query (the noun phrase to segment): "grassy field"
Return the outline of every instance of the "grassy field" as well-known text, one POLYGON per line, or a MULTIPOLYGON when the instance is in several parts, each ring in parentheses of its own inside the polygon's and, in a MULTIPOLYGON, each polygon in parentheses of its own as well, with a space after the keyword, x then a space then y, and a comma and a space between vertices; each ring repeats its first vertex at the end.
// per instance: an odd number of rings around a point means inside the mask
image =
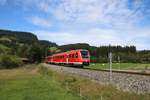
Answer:
MULTIPOLYGON (((150 69, 150 64, 146 64, 134 63, 113 63, 112 66, 113 69, 147 69, 145 70, 150 69)), ((88 65, 88 68, 97 69, 109 69, 109 64, 107 63, 91 63, 89 67, 88 65)))
POLYGON ((47 68, 43 67, 40 65, 30 65, 32 66, 27 66, 22 68, 7 70, 0 70, 0 100, 148 100, 150 99, 150 95, 148 94, 138 94, 126 92, 121 91, 110 85, 103 84, 97 83, 84 77, 79 76, 70 74, 60 73, 49 70, 47 68))
POLYGON ((59 83, 53 80, 51 80, 51 78, 40 75, 37 71, 37 69, 33 68, 18 68, 20 69, 6 70, 0 70, 0 100, 61 100, 81 100, 81 98, 80 97, 75 95, 68 92, 63 88, 61 87, 59 83))

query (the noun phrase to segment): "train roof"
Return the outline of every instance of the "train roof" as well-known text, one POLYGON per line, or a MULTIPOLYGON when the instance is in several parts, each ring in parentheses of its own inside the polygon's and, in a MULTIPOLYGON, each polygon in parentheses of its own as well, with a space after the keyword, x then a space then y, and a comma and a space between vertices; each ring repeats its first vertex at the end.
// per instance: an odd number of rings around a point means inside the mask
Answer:
POLYGON ((72 50, 68 51, 55 54, 54 54, 50 56, 55 56, 67 53, 68 52, 79 51, 84 50, 85 51, 89 51, 85 49, 74 49, 76 50, 72 50))

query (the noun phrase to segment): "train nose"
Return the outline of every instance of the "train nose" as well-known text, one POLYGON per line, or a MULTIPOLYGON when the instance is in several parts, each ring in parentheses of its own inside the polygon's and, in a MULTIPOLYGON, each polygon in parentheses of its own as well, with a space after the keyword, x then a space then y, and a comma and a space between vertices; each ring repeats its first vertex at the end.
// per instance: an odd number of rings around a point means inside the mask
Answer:
POLYGON ((88 66, 89 64, 89 62, 83 62, 83 65, 88 66))
POLYGON ((83 61, 83 65, 84 65, 88 66, 89 64, 89 60, 88 59, 84 59, 83 61))

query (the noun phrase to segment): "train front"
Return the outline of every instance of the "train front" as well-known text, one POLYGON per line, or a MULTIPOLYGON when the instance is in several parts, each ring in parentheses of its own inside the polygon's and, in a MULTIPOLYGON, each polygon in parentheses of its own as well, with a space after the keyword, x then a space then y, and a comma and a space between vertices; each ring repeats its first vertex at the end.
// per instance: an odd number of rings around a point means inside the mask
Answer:
POLYGON ((80 52, 82 59, 82 64, 86 66, 88 66, 90 63, 90 54, 88 50, 80 50, 80 52))

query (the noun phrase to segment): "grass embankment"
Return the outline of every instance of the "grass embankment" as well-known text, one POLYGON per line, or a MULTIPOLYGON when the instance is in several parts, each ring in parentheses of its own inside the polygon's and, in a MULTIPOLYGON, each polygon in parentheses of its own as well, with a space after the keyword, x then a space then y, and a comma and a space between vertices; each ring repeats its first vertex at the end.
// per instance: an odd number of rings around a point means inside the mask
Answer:
MULTIPOLYGON (((42 67, 40 64, 40 67, 25 67, 16 69, 6 70, 0 70, 0 100, 88 100, 138 100, 149 100, 150 96, 150 95, 146 94, 137 94, 125 92, 118 90, 114 87, 110 85, 106 85, 97 83, 85 78, 79 76, 68 74, 55 72, 47 69, 48 68, 42 67)), ((34 66, 36 65, 31 65, 34 66)))
MULTIPOLYGON (((113 69, 138 69, 145 70, 150 69, 150 64, 146 64, 134 63, 113 63, 112 66, 113 69)), ((88 68, 97 69, 109 69, 109 63, 91 63, 89 67, 88 65, 88 68)))

